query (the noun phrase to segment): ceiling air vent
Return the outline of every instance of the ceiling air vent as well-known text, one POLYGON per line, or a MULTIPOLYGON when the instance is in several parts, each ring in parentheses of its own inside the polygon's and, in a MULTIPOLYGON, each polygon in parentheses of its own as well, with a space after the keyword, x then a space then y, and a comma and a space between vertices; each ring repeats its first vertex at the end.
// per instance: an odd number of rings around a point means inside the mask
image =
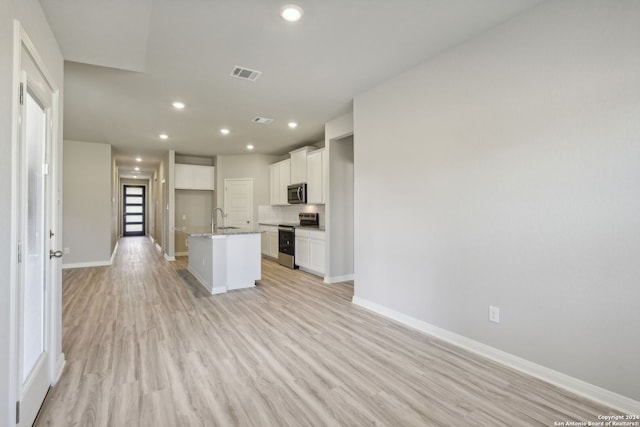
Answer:
POLYGON ((275 120, 271 119, 262 117, 256 117, 252 119, 252 122, 262 124, 270 124, 275 120))
POLYGON ((261 74, 262 72, 238 66, 235 66, 230 75, 237 78, 246 80, 255 81, 261 74))

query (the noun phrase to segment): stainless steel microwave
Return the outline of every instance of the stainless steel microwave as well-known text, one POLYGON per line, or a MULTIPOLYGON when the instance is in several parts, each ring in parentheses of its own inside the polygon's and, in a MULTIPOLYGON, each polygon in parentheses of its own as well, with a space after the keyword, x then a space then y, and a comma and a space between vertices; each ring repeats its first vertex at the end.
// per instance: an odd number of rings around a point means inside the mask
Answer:
POLYGON ((293 184, 289 185, 287 193, 288 197, 288 204, 303 204, 307 203, 307 183, 300 183, 298 184, 293 184))

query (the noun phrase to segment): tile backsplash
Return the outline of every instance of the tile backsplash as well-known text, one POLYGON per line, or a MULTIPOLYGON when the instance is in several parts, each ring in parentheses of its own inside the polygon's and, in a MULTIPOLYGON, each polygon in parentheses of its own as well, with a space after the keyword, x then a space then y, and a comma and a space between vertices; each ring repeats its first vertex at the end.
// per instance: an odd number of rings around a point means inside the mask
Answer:
POLYGON ((319 213, 320 226, 324 226, 325 214, 325 205, 318 205, 302 204, 300 205, 284 205, 280 206, 262 205, 258 206, 258 222, 261 223, 271 224, 290 223, 299 223, 298 214, 302 212, 315 212, 319 213))

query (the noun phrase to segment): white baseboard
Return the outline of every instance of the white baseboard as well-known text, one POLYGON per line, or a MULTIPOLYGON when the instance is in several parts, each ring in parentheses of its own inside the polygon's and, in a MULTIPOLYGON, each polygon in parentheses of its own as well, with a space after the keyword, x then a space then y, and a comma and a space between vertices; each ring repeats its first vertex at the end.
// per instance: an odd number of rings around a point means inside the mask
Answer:
POLYGON ((116 241, 112 254, 111 259, 111 264, 113 264, 115 258, 116 252, 118 248, 118 241, 116 241))
POLYGON ((152 235, 148 235, 148 238, 152 241, 150 242, 155 243, 155 240, 152 235))
POLYGON ((159 252, 162 252, 162 247, 157 243, 155 243, 156 250, 159 252))
POLYGON ((200 285, 210 293, 213 294, 219 294, 228 292, 226 287, 212 287, 211 291, 205 284, 207 282, 203 279, 194 271, 188 266, 187 265, 187 270, 194 276, 200 285))
POLYGON ((112 265, 111 259, 107 261, 103 261, 89 262, 78 263, 62 264, 62 269, 69 269, 80 268, 95 267, 108 266, 112 265))
POLYGON ((353 296, 352 303, 428 334, 492 360, 572 392, 603 404, 627 414, 640 414, 640 402, 586 382, 519 357, 441 328, 359 297, 353 296))
POLYGON ((330 284, 347 281, 354 280, 356 275, 352 274, 348 274, 350 275, 345 275, 328 277, 328 276, 324 278, 324 282, 330 284))
POLYGON ((308 269, 304 267, 299 267, 299 270, 316 276, 323 277, 324 279, 324 274, 316 271, 314 270, 308 269))
POLYGON ((66 366, 66 362, 65 358, 64 353, 61 353, 58 358, 55 369, 56 369, 55 376, 55 381, 53 385, 57 383, 59 381, 62 374, 65 366, 66 366))
POLYGON ((164 256, 164 258, 168 261, 175 261, 175 257, 173 256, 169 256, 169 255, 165 253, 164 256))
POLYGON ((177 252, 176 251, 175 256, 188 256, 188 252, 177 252))

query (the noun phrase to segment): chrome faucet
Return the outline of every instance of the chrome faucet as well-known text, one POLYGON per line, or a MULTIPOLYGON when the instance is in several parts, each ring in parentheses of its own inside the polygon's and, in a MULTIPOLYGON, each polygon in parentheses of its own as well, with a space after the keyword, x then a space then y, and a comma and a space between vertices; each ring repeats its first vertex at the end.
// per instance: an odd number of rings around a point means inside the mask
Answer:
POLYGON ((215 233, 217 226, 217 216, 215 212, 220 211, 221 214, 223 227, 224 227, 224 222, 225 214, 223 210, 221 208, 217 207, 212 210, 211 217, 211 233, 215 233))

